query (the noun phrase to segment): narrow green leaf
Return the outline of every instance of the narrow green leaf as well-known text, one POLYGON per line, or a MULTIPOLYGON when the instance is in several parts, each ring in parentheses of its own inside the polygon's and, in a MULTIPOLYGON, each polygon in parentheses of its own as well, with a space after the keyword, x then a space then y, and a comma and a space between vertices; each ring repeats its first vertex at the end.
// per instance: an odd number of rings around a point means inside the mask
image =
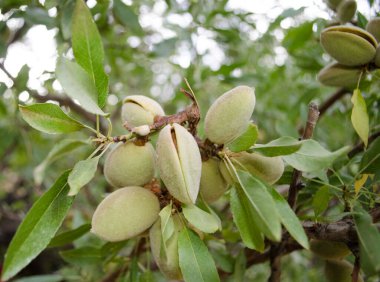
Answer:
POLYGON ((101 262, 103 257, 100 249, 94 247, 90 247, 86 246, 87 247, 82 247, 80 248, 62 251, 60 253, 61 257, 67 262, 76 265, 76 266, 81 265, 95 264, 101 262))
POLYGON ((9 246, 5 257, 5 261, 3 267, 2 280, 7 280, 15 275, 35 258, 49 243, 61 225, 74 199, 73 197, 67 197, 68 189, 67 180, 69 172, 64 172, 55 183, 32 207, 19 227, 9 246))
POLYGON ((377 138, 369 147, 367 151, 364 154, 361 160, 360 167, 360 172, 363 173, 371 174, 375 174, 379 172, 380 162, 380 138, 377 138))
POLYGON ((38 130, 46 133, 53 134, 69 133, 83 129, 84 125, 70 117, 57 105, 49 103, 39 103, 27 106, 18 105, 23 118, 29 125, 38 130))
POLYGON ((366 104, 364 99, 359 89, 355 89, 352 96, 351 101, 353 104, 351 119, 352 124, 355 130, 367 148, 368 143, 369 127, 369 118, 368 116, 366 104))
POLYGON ((68 183, 70 187, 69 196, 74 196, 78 193, 81 188, 91 181, 91 180, 95 175, 100 157, 101 156, 96 156, 96 157, 89 159, 83 160, 76 163, 68 178, 68 183))
POLYGON ((289 155, 294 153, 298 151, 301 147, 303 142, 298 140, 292 137, 284 136, 270 142, 266 144, 257 144, 253 147, 251 151, 254 152, 259 152, 264 155, 270 157, 289 155))
POLYGON ((248 150, 250 147, 254 145, 258 137, 258 128, 256 124, 250 123, 247 128, 245 132, 231 143, 227 145, 229 149, 234 152, 239 152, 248 150))
POLYGON ((138 260, 137 256, 133 256, 132 260, 129 266, 129 271, 128 275, 127 282, 139 282, 139 273, 138 260))
POLYGON ((245 246, 249 247, 248 248, 256 250, 260 252, 264 251, 265 246, 264 241, 264 237, 263 235, 257 226, 257 224, 254 220, 254 213, 250 204, 247 200, 241 189, 235 187, 231 189, 230 196, 230 202, 233 219, 239 231, 241 237, 245 246))
POLYGON ((314 211, 315 216, 317 216, 318 217, 320 215, 327 209, 328 205, 330 199, 329 188, 328 186, 324 186, 320 187, 314 196, 312 204, 314 211))
POLYGON ((161 210, 159 214, 161 223, 161 230, 162 238, 161 236, 162 242, 160 252, 163 256, 164 257, 166 258, 167 250, 167 245, 169 240, 172 236, 174 234, 175 230, 174 222, 172 216, 172 203, 171 203, 165 207, 161 210))
POLYGON ((282 223, 293 238, 302 246, 306 249, 309 249, 309 243, 308 238, 302 226, 302 225, 297 216, 294 212, 290 207, 288 203, 276 189, 268 185, 267 187, 271 194, 276 204, 276 208, 280 217, 282 223))
POLYGON ((198 229, 206 233, 213 233, 217 231, 219 227, 218 222, 213 215, 201 209, 195 205, 183 205, 182 208, 183 213, 186 219, 194 226, 198 229))
POLYGON ((179 262, 182 273, 186 282, 209 282, 220 281, 216 267, 212 257, 203 241, 192 231, 187 228, 185 228, 180 232, 178 241, 179 253, 179 262))
POLYGON ((368 275, 380 274, 380 232, 372 222, 372 218, 360 205, 356 205, 353 209, 353 216, 355 224, 357 228, 357 232, 359 240, 360 254, 361 261, 361 266, 365 273, 368 275))
POLYGON ((97 27, 87 6, 83 0, 77 0, 72 21, 72 46, 75 58, 78 64, 85 70, 86 70, 96 87, 98 95, 97 99, 97 103, 101 109, 105 106, 106 102, 108 87, 108 77, 105 72, 103 66, 104 56, 104 52, 101 37, 97 28, 97 27))
POLYGON ((52 239, 49 244, 48 247, 57 247, 65 245, 71 243, 85 234, 89 232, 91 228, 91 224, 84 224, 80 226, 79 227, 69 231, 59 234, 53 238, 52 239))
POLYGON ((54 161, 71 152, 77 148, 86 144, 88 144, 86 142, 82 140, 72 139, 64 139, 57 142, 54 146, 50 151, 46 158, 34 169, 33 174, 36 185, 40 185, 42 183, 45 173, 46 168, 54 161))
POLYGON ((235 282, 239 282, 244 281, 245 272, 247 268, 246 265, 246 257, 244 249, 242 250, 241 250, 238 256, 237 256, 232 277, 232 281, 235 282))
POLYGON ((92 80, 86 71, 77 64, 66 59, 62 57, 57 60, 56 73, 57 78, 68 96, 74 100, 77 100, 82 107, 87 111, 94 114, 102 115, 102 116, 106 115, 100 108, 98 105, 98 96, 96 88, 92 80))
POLYGON ((139 22, 138 17, 131 8, 131 7, 126 5, 120 0, 114 0, 113 11, 114 14, 116 19, 123 25, 129 29, 135 34, 137 35, 141 35, 143 34, 143 30, 139 22))
POLYGON ((316 140, 309 139, 302 141, 302 147, 296 152, 290 155, 283 156, 283 159, 290 165, 300 171, 307 172, 311 172, 327 168, 332 165, 335 159, 347 153, 350 147, 346 146, 336 151, 331 152, 322 147, 316 140))
POLYGON ((270 239, 274 241, 279 241, 281 238, 281 226, 279 214, 277 212, 274 208, 275 207, 275 203, 272 197, 268 192, 265 186, 262 182, 255 178, 249 173, 245 171, 241 170, 237 170, 238 179, 240 184, 241 185, 237 185, 237 189, 241 189, 252 207, 252 211, 254 215, 254 219, 257 223, 257 225, 264 234, 270 239))

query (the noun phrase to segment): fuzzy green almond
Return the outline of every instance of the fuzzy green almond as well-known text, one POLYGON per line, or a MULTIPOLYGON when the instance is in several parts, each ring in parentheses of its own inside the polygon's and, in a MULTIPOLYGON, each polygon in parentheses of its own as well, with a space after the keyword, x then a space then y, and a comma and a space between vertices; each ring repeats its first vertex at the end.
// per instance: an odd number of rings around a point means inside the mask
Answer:
MULTIPOLYGON (((353 67, 345 66, 341 64, 337 63, 333 63, 328 65, 321 70, 318 74, 317 78, 318 78, 319 82, 327 86, 342 87, 352 88, 356 86, 360 78, 363 69, 357 67, 353 67)), ((361 79, 363 79, 365 75, 363 72, 361 79)))
POLYGON ((162 108, 159 103, 152 99, 148 97, 141 95, 132 95, 126 97, 123 102, 122 110, 121 114, 122 116, 122 120, 127 123, 129 127, 135 127, 145 125, 150 125, 154 123, 154 116, 164 116, 165 114, 162 108))
POLYGON ((103 239, 107 241, 114 242, 129 239, 138 235, 146 230, 157 220, 160 209, 160 205, 157 197, 150 190, 136 186, 131 186, 129 187, 121 188, 108 195, 97 207, 92 218, 92 227, 91 232, 103 239))
POLYGON ((345 243, 341 242, 322 240, 316 240, 314 239, 310 241, 310 250, 315 254, 322 258, 327 259, 341 259, 349 255, 351 252, 350 250, 345 243))
POLYGON ((141 146, 135 145, 133 142, 129 141, 130 142, 118 144, 108 155, 104 164, 104 174, 107 181, 113 186, 117 188, 128 186, 133 186, 135 185, 140 186, 145 184, 152 180, 155 175, 156 155, 152 144, 148 142, 141 146))
POLYGON ((238 168, 240 164, 244 166, 247 170, 249 172, 253 175, 257 176, 265 181, 270 184, 273 184, 279 180, 282 175, 284 171, 284 163, 281 157, 267 157, 257 153, 253 153, 241 152, 242 153, 237 153, 231 158, 238 168))
POLYGON ((351 21, 355 15, 357 8, 357 4, 355 0, 345 0, 341 1, 337 8, 337 14, 338 18, 341 23, 346 23, 351 21))
POLYGON ((228 187, 227 183, 220 172, 219 167, 221 161, 219 159, 211 158, 206 161, 202 162, 202 173, 200 183, 200 193, 203 199, 208 203, 213 202, 219 199, 226 191, 228 187))
POLYGON ((157 160, 160 177, 172 196, 183 203, 190 204, 194 204, 198 196, 201 173, 201 158, 198 146, 194 138, 187 130, 187 129, 178 124, 174 123, 173 125, 167 125, 161 130, 156 144, 157 160))
POLYGON ((321 33, 321 43, 325 51, 342 65, 351 66, 360 66, 369 63, 374 58, 377 45, 376 39, 368 32, 360 28, 348 26, 335 26, 324 29, 321 33))
POLYGON ((376 38, 377 42, 380 42, 380 17, 377 17, 373 18, 368 22, 366 26, 366 30, 370 33, 376 38))
MULTIPOLYGON (((351 282, 352 280, 353 265, 347 261, 343 260, 326 260, 325 263, 325 269, 324 269, 326 280, 328 282, 351 282)), ((363 282, 363 279, 360 274, 357 281, 359 282, 363 282)))
POLYGON ((326 4, 328 5, 330 9, 335 10, 336 10, 338 6, 343 0, 325 0, 326 4))
POLYGON ((220 96, 211 106, 208 111, 205 118, 205 134, 208 139, 214 143, 219 144, 225 144, 231 142, 245 131, 248 125, 254 109, 256 100, 254 90, 253 88, 246 86, 238 86, 220 96))
POLYGON ((174 233, 166 243, 166 250, 163 249, 162 242, 163 241, 161 229, 161 221, 162 220, 158 219, 151 228, 149 232, 149 236, 151 249, 153 257, 157 265, 166 278, 170 280, 182 280, 182 275, 179 264, 178 245, 178 239, 179 233, 183 228, 183 226, 178 215, 177 214, 173 216, 174 229, 174 233))

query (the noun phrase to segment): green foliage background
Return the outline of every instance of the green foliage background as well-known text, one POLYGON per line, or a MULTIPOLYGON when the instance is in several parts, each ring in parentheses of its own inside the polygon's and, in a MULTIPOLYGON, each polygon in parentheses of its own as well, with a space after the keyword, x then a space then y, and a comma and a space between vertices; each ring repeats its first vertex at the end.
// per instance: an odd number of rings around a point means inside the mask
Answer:
MULTIPOLYGON (((318 71, 332 60, 324 54, 319 42, 319 33, 328 23, 328 19, 305 17, 304 8, 283 10, 275 19, 267 19, 269 24, 266 32, 260 32, 257 26, 257 15, 241 10, 231 10, 228 6, 228 1, 160 1, 142 0, 126 5, 120 0, 100 0, 90 9, 99 30, 104 49, 105 69, 109 77, 109 91, 111 98, 105 108, 105 112, 110 112, 114 127, 114 135, 126 133, 120 121, 120 106, 125 95, 140 94, 150 96, 162 104, 167 114, 172 114, 182 109, 190 102, 179 90, 186 87, 183 78, 187 78, 199 101, 203 118, 211 103, 225 91, 242 84, 255 87, 257 102, 253 117, 260 130, 259 143, 266 143, 281 136, 291 136, 297 138, 307 116, 308 105, 312 100, 320 104, 327 100, 336 89, 320 85, 316 78, 318 71), (152 12, 157 4, 161 6, 160 16, 166 36, 152 26, 141 27, 141 15, 152 12), (212 50, 202 51, 202 37, 207 37, 224 56, 221 65, 210 63, 212 50), (186 65, 177 58, 183 53, 190 59, 186 65), (291 22, 291 27, 283 28, 281 23, 287 20, 291 22), (176 23, 168 19, 179 17, 176 23)), ((94 117, 70 105, 66 96, 54 86, 55 74, 47 72, 41 77, 44 91, 32 89, 28 83, 30 69, 26 64, 12 82, 0 83, 0 216, 1 222, 0 257, 4 255, 7 246, 20 221, 37 197, 53 184, 60 174, 91 153, 89 147, 73 142, 72 152, 62 157, 58 156, 41 166, 50 149, 67 136, 42 134, 28 125, 22 119, 18 108, 20 93, 27 91, 30 98, 24 104, 56 100, 72 117, 95 127, 94 117)), ((75 0, 15 1, 5 0, 0 3, 0 62, 3 66, 8 50, 12 45, 25 40, 25 36, 34 26, 41 25, 56 31, 55 39, 59 54, 71 53, 71 21, 75 4, 75 0), (19 27, 9 24, 13 20, 20 22, 19 27)), ((58 277, 75 280, 97 281, 110 270, 110 266, 101 267, 99 248, 103 243, 90 234, 74 242, 75 247, 91 255, 88 262, 71 251, 60 249, 63 260, 57 256, 57 249, 48 249, 37 261, 38 267, 26 269, 22 275, 58 272, 58 277)), ((360 141, 352 128, 350 117, 352 106, 349 94, 328 109, 321 118, 314 133, 314 139, 332 151, 347 146, 353 146, 360 141)), ((89 222, 95 206, 101 201, 104 192, 109 192, 110 188, 102 176, 102 164, 95 177, 78 196, 69 215, 61 231, 77 228, 89 222)), ((310 253, 303 251, 293 253, 284 259, 283 281, 321 281, 322 261, 317 259, 309 260, 310 253)), ((378 131, 380 122, 379 110, 380 88, 378 71, 360 85, 368 107, 371 132, 378 131)), ((211 241, 209 245, 217 265, 227 272, 244 266, 237 254, 232 257, 218 241, 211 241)), ((300 196, 305 218, 313 218, 312 202, 320 185, 309 181, 300 196)), ((269 269, 267 263, 250 267, 245 273, 245 281, 261 281, 266 279, 269 269)), ((358 154, 338 175, 348 183, 354 179, 362 155, 358 154)), ((240 238, 230 219, 223 219, 225 237, 231 244, 240 238)), ((69 138, 86 141, 89 137, 84 132, 70 133, 69 138)), ((341 207, 328 211, 327 216, 333 216, 341 213, 341 207)), ((129 255, 132 251, 134 242, 129 242, 124 252, 129 255)), ((329 192, 334 196, 343 194, 334 190, 329 192)), ((366 198, 362 202, 371 205, 371 199, 366 198)), ((367 14, 358 19, 364 20, 371 15, 367 14)), ((373 7, 371 16, 378 12, 373 7)), ((338 185, 335 178, 332 185, 338 185)), ((117 243, 111 247, 118 249, 117 243)))

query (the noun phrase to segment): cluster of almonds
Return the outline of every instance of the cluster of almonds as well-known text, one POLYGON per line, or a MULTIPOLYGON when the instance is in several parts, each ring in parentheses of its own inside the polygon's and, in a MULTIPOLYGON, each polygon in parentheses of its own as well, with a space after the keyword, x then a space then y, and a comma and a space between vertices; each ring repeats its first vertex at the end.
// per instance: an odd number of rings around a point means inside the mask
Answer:
MULTIPOLYGON (((341 242, 330 241, 322 240, 311 240, 310 244, 310 248, 313 253, 317 255, 321 258, 325 260, 325 276, 328 282, 337 282, 352 281, 353 264, 343 259, 352 253, 345 243, 341 242)), ((361 276, 359 276, 357 281, 362 282, 363 280, 361 276)))
POLYGON ((367 23, 366 30, 360 28, 346 25, 334 26, 324 29, 321 33, 321 43, 325 51, 333 58, 337 61, 323 68, 318 75, 318 80, 323 84, 328 86, 349 87, 354 87, 358 82, 361 76, 365 76, 365 71, 369 71, 380 67, 380 18, 374 18, 367 23))
POLYGON ((279 157, 267 157, 254 153, 231 153, 228 149, 228 144, 244 133, 249 125, 256 101, 254 90, 246 86, 239 86, 222 95, 212 104, 205 118, 205 129, 206 141, 198 141, 211 146, 209 153, 202 153, 195 138, 186 127, 177 123, 168 124, 160 129, 155 151, 149 139, 149 128, 158 118, 166 115, 158 103, 148 97, 136 95, 127 97, 122 107, 122 118, 134 132, 145 137, 132 139, 116 145, 105 159, 104 174, 108 182, 117 189, 106 197, 98 206, 92 218, 92 232, 104 240, 115 242, 132 238, 149 229, 150 241, 153 257, 163 273, 170 279, 179 279, 181 275, 178 262, 178 235, 185 223, 181 214, 180 204, 192 205, 196 203, 199 193, 205 202, 210 203, 220 198, 227 190, 230 184, 234 181, 223 161, 220 153, 229 154, 231 161, 237 163, 251 173, 270 183, 276 182, 281 176, 284 170, 283 160, 279 157), (165 244, 166 250, 165 256, 161 251, 162 237, 159 214, 161 209, 171 200, 180 208, 173 208, 172 215, 175 232, 165 244), (160 178, 163 183, 162 187, 152 189, 152 179, 160 178))

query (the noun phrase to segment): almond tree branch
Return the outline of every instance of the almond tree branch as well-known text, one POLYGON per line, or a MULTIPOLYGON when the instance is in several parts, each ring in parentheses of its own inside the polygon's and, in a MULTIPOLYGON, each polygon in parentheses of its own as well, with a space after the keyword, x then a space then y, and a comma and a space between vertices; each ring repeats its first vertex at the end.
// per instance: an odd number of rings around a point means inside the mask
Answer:
MULTIPOLYGON (((354 157, 357 154, 364 150, 364 144, 365 143, 361 142, 360 143, 354 146, 347 154, 350 159, 354 157)), ((368 145, 369 145, 379 137, 380 137, 380 131, 378 131, 369 136, 368 141, 368 145)))
MULTIPOLYGON (((309 239, 315 239, 342 242, 351 245, 358 245, 358 240, 356 228, 352 218, 345 218, 338 221, 330 223, 319 223, 311 221, 306 221, 302 224, 306 234, 309 239)), ((247 267, 265 262, 271 259, 271 248, 262 254, 256 251, 247 249, 246 251, 247 261, 247 267)), ((283 241, 286 242, 280 250, 280 255, 282 256, 297 250, 303 249, 304 248, 286 234, 283 241)), ((380 221, 380 207, 376 207, 370 211, 373 223, 376 223, 380 221)))
MULTIPOLYGON (((272 282, 276 282, 280 281, 281 273, 281 257, 283 253, 283 250, 287 241, 288 240, 284 239, 278 244, 272 244, 269 252, 269 256, 271 267, 271 274, 268 281, 272 282)), ((309 106, 308 117, 301 140, 311 139, 315 126, 319 116, 318 106, 314 103, 310 103, 309 106)), ((302 172, 294 169, 292 177, 292 181, 289 188, 288 201, 290 207, 294 209, 296 204, 297 196, 298 192, 301 188, 301 184, 300 179, 302 175, 302 172)))
POLYGON ((327 100, 322 103, 319 109, 320 113, 320 116, 324 115, 327 110, 340 99, 346 95, 351 93, 350 91, 344 88, 340 88, 330 96, 327 100))

